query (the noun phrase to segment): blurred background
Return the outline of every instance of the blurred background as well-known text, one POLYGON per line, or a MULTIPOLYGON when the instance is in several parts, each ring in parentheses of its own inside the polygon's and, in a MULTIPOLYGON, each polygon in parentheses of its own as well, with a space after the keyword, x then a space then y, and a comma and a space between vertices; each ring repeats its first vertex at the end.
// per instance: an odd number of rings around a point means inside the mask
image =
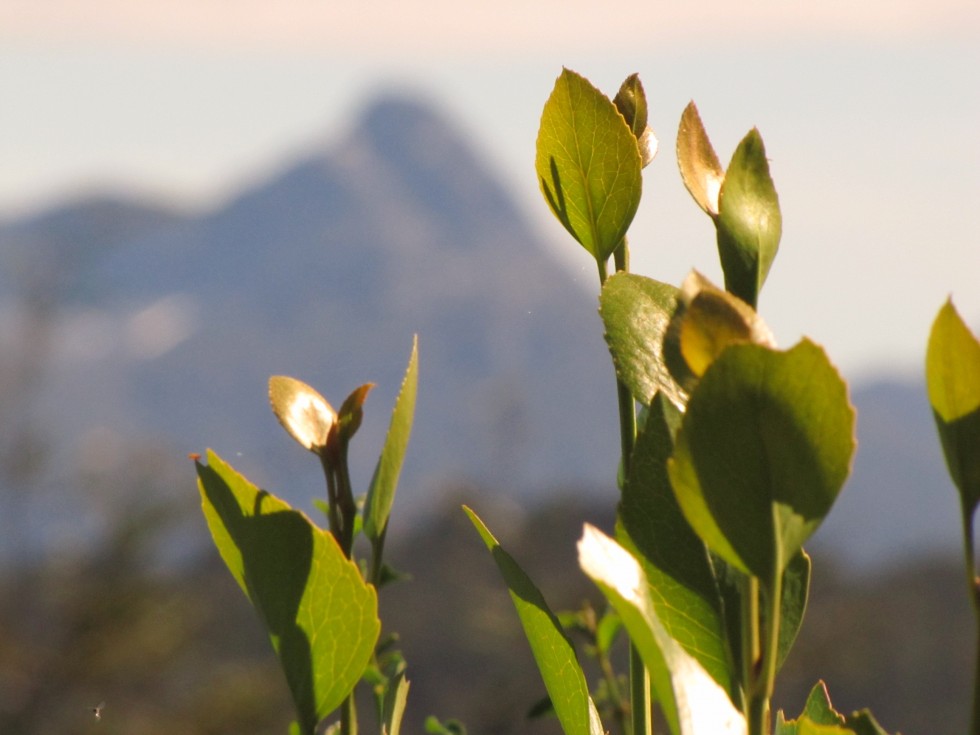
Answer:
POLYGON ((633 271, 677 283, 693 266, 720 282, 711 225, 678 180, 673 148, 679 114, 693 98, 723 163, 753 125, 763 134, 783 212, 784 239, 759 306, 782 345, 807 335, 824 345, 848 381, 859 416, 856 466, 837 507, 811 544, 816 571, 810 612, 783 679, 778 703, 795 713, 818 677, 842 711, 870 705, 888 731, 952 733, 966 729, 973 632, 960 565, 958 503, 945 472, 924 391, 922 366, 930 322, 949 294, 968 322, 980 329, 980 247, 974 222, 980 188, 980 7, 973 0, 828 2, 812 7, 767 0, 746 3, 532 2, 311 2, 0 0, 0 733, 283 733, 289 700, 258 622, 209 545, 187 454, 212 447, 257 483, 313 514, 311 498, 324 492, 316 463, 281 431, 266 404, 267 376, 289 373, 315 386, 336 405, 361 382, 376 382, 352 459, 355 483, 366 487, 415 333, 420 339, 420 389, 415 431, 395 508, 391 560, 414 577, 383 598, 385 624, 401 633, 413 684, 405 728, 414 735, 427 714, 461 718, 474 733, 558 732, 554 721, 525 722, 524 714, 543 692, 507 597, 485 552, 457 509, 465 501, 483 514, 557 607, 576 607, 593 592, 570 568, 582 520, 612 526, 617 445, 613 380, 595 309, 597 281, 591 260, 550 217, 533 176, 534 147, 540 111, 563 65, 577 70, 610 95, 635 71, 645 84, 661 153, 644 174, 644 200, 631 232, 633 271))

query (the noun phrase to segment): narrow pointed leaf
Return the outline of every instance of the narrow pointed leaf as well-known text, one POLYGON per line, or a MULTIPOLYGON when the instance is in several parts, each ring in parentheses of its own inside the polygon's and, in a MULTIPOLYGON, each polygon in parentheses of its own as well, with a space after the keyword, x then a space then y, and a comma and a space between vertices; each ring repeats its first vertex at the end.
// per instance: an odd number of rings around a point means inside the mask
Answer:
POLYGON ((743 735, 746 731, 745 719, 732 703, 727 692, 704 669, 667 631, 655 610, 649 594, 649 584, 638 562, 628 551, 594 527, 586 525, 578 546, 580 567, 597 585, 617 611, 649 670, 668 723, 675 735, 743 735), (669 672, 666 682, 657 672, 669 672))
POLYGON ((600 297, 600 313, 605 329, 605 338, 610 350, 618 377, 628 386, 635 399, 648 406, 659 390, 675 405, 682 406, 687 402, 687 392, 677 381, 672 373, 682 374, 687 372, 676 337, 669 335, 669 328, 678 308, 679 290, 675 287, 646 277, 625 273, 618 273, 607 279, 600 297))
POLYGON ((307 517, 269 493, 259 490, 209 449, 206 465, 196 464, 203 509, 213 540, 228 568, 262 618, 281 663, 295 703, 302 732, 311 734, 319 721, 340 705, 360 678, 369 661, 380 631, 375 590, 364 582, 356 565, 345 558, 332 535, 313 524, 307 517))
POLYGON ((641 159, 637 141, 623 117, 611 101, 583 77, 565 68, 559 77, 543 111, 538 137, 535 167, 541 189, 552 211, 570 234, 599 261, 606 261, 625 236, 639 204, 641 192, 641 159))
POLYGON ((643 429, 637 438, 620 507, 620 525, 626 537, 620 536, 619 541, 636 555, 650 585, 649 594, 655 610, 666 631, 694 657, 719 685, 731 694, 734 690, 726 649, 726 635, 720 600, 707 549, 687 523, 672 492, 666 470, 666 462, 673 448, 673 436, 681 421, 680 411, 659 394, 651 404, 643 429))
POLYGON ((401 470, 413 424, 418 382, 418 346, 416 337, 413 341, 413 347, 400 391, 394 409, 383 449, 373 475, 364 510, 364 532, 370 540, 377 541, 385 531, 393 503, 401 470))
POLYGON ((399 735, 410 685, 403 672, 399 674, 389 684, 385 695, 384 708, 384 725, 385 735, 399 735))
POLYGON ((792 558, 783 572, 782 591, 782 600, 780 614, 780 624, 777 657, 777 672, 781 668, 794 644, 802 624, 808 600, 812 565, 810 556, 801 548, 792 558))
POLYGON ((717 216, 719 209, 719 195, 725 173, 707 135, 696 106, 692 100, 687 106, 682 115, 678 131, 676 148, 679 168, 683 182, 691 195, 700 208, 713 217, 717 216))
POLYGON ((980 342, 971 332, 949 300, 940 310, 933 324, 929 339, 926 361, 927 390, 950 475, 959 491, 964 512, 970 518, 980 500, 980 342))
POLYGON ((538 589, 511 556, 502 548, 486 526, 471 509, 463 507, 493 557, 509 590, 556 714, 566 735, 603 735, 604 731, 589 692, 588 685, 574 651, 557 618, 552 612, 538 589))
POLYGON ((689 523, 712 550, 740 570, 765 580, 782 571, 829 511, 848 474, 854 447, 854 412, 848 400, 846 385, 819 346, 805 339, 785 353, 754 345, 736 345, 728 348, 706 371, 689 401, 668 470, 676 497, 689 523))
POLYGON ((725 278, 725 287, 755 309, 758 302, 758 296, 777 252, 781 235, 781 215, 776 191, 771 178, 763 141, 757 130, 753 129, 741 141, 726 171, 719 197, 719 214, 716 220, 718 249, 725 278))

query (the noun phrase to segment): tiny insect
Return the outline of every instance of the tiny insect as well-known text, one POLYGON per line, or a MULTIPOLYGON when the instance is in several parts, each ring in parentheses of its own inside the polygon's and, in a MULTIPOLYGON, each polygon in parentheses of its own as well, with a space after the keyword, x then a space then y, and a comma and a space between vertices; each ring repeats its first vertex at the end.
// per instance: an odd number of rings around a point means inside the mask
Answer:
POLYGON ((91 710, 96 721, 101 721, 103 711, 105 706, 105 702, 103 701, 91 710))

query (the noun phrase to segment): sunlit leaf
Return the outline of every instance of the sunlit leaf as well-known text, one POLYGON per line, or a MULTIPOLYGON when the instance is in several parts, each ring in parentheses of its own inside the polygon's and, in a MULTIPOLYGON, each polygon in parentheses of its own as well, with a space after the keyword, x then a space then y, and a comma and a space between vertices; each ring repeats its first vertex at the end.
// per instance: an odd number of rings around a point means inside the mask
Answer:
POLYGON ((605 335, 619 379, 628 387, 636 400, 647 406, 659 390, 675 405, 682 406, 687 402, 687 393, 674 377, 675 373, 684 373, 687 369, 681 356, 678 341, 667 333, 678 307, 679 292, 676 287, 648 278, 627 273, 618 273, 606 280, 600 298, 600 313, 605 329, 605 335))
POLYGON ((306 516, 269 493, 258 489, 209 450, 206 465, 196 464, 203 509, 214 542, 231 573, 262 617, 285 673, 303 733, 312 733, 318 723, 341 704, 360 678, 371 657, 380 630, 375 589, 364 582, 356 565, 345 558, 332 535, 313 524, 306 516))
POLYGON ((337 421, 337 414, 327 401, 315 390, 307 384, 289 376, 272 376, 269 381, 269 395, 272 409, 277 418, 290 435, 302 446, 312 452, 319 454, 326 445, 329 433, 337 421))
POLYGON ((651 679, 667 720, 676 735, 743 735, 746 731, 745 719, 732 703, 727 692, 704 669, 667 631, 656 612, 649 594, 650 586, 638 562, 628 551, 597 529, 587 524, 578 545, 580 567, 597 585, 618 612, 633 642, 651 673, 651 679))
POLYGON ((756 309, 759 294, 777 252, 781 235, 781 216, 777 194, 770 175, 768 161, 762 139, 757 130, 753 129, 743 138, 734 154, 724 177, 719 196, 719 211, 716 223, 718 248, 725 279, 725 288, 756 309))
POLYGON ((573 647, 567 638, 557 618, 551 611, 539 590, 511 556, 502 548, 486 526, 471 509, 463 507, 493 557, 508 588, 556 714, 566 735, 603 735, 604 731, 573 647))
POLYGON ((364 510, 364 532, 371 541, 376 541, 385 533, 413 424, 418 382, 418 342, 415 336, 409 361, 394 409, 383 449, 373 475, 364 510))
POLYGON ((408 681, 403 673, 399 673, 389 684, 384 699, 384 735, 399 735, 410 686, 408 681))
POLYGON ((695 376, 700 377, 725 348, 733 344, 752 343, 775 348, 775 339, 768 327, 754 309, 736 296, 715 286, 706 278, 695 270, 682 283, 680 298, 685 308, 676 316, 677 327, 681 353, 688 367, 695 376))
POLYGON ((949 299, 938 313, 931 330, 926 357, 926 375, 928 396, 932 407, 950 476, 960 493, 963 510, 969 520, 980 500, 980 342, 971 332, 949 299))
POLYGON ((623 117, 611 101, 583 77, 565 68, 559 77, 543 111, 537 142, 536 171, 542 191, 552 211, 570 234, 599 261, 605 262, 624 238, 639 204, 642 184, 640 154, 637 141, 623 117))
POLYGON ((847 398, 847 387, 820 347, 805 339, 785 353, 754 345, 731 345, 710 365, 690 398, 668 470, 674 492, 688 522, 711 549, 739 569, 767 581, 781 573, 829 511, 847 477, 854 448, 854 411, 847 398))
POLYGON ((677 156, 682 180, 691 195, 700 208, 713 217, 718 216, 719 206, 719 195, 725 173, 707 135, 696 106, 692 100, 687 106, 682 114, 677 137, 677 156))

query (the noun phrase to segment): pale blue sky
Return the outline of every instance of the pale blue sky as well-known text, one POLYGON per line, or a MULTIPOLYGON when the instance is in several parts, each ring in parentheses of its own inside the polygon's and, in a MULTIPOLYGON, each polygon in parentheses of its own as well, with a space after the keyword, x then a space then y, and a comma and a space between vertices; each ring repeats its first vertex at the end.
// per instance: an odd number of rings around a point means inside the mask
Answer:
POLYGON ((786 346, 805 333, 822 342, 850 378, 883 368, 908 376, 919 370, 930 321, 949 292, 965 316, 980 326, 980 236, 975 222, 980 194, 980 4, 973 0, 830 2, 813 9, 787 0, 734 3, 611 2, 603 7, 577 0, 532 3, 364 2, 355 9, 302 0, 279 3, 217 0, 134 3, 117 0, 0 1, 0 217, 9 217, 94 187, 144 193, 189 206, 210 206, 308 149, 338 139, 370 96, 383 89, 406 89, 430 98, 469 134, 572 268, 591 288, 594 267, 550 220, 533 180, 533 147, 540 110, 562 65, 572 67, 612 94, 625 75, 639 71, 648 92, 661 153, 645 174, 645 198, 632 234, 635 271, 677 282, 692 265, 717 278, 711 223, 689 200, 677 176, 672 142, 681 110, 694 98, 723 163, 750 126, 760 127, 785 215, 783 244, 759 307, 786 346))

